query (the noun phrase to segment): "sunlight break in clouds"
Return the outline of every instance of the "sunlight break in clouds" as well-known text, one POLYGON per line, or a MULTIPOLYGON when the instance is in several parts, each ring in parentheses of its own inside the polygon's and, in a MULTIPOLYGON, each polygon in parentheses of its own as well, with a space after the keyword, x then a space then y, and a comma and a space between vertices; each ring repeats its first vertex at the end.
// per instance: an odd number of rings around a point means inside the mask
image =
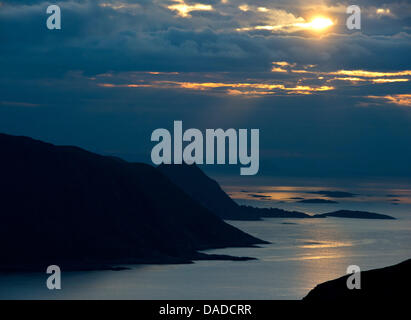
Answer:
POLYGON ((407 70, 396 72, 378 72, 362 70, 339 70, 339 71, 331 73, 329 74, 341 75, 354 76, 367 77, 371 78, 378 77, 385 77, 406 76, 411 76, 411 70, 407 70))
POLYGON ((242 11, 246 12, 250 10, 249 6, 246 4, 242 5, 241 4, 238 8, 242 11))
POLYGON ((402 82, 407 82, 410 80, 408 79, 403 78, 389 79, 383 78, 380 78, 376 79, 372 79, 372 82, 377 83, 385 83, 402 82))
POLYGON ((338 70, 340 71, 325 73, 321 73, 328 75, 338 75, 336 76, 342 75, 347 77, 335 77, 330 80, 336 80, 349 81, 354 83, 359 82, 363 82, 368 81, 377 84, 388 83, 407 82, 411 80, 403 76, 411 76, 411 70, 407 70, 395 72, 381 72, 361 70, 338 70), (403 78, 396 78, 400 76, 403 78))
POLYGON ((411 94, 395 94, 395 95, 375 96, 369 96, 367 97, 373 99, 378 100, 382 100, 385 102, 387 102, 401 106, 411 107, 411 94))
POLYGON ((239 6, 238 9, 243 12, 247 12, 249 11, 253 12, 257 16, 251 21, 245 22, 246 25, 242 27, 239 27, 235 30, 239 32, 244 32, 256 30, 279 31, 296 31, 291 29, 295 29, 297 23, 301 24, 306 22, 304 18, 295 16, 295 15, 282 9, 271 9, 264 7, 260 7, 252 6, 244 4, 239 6), (260 21, 256 21, 257 17, 260 21))
POLYGON ((377 14, 390 14, 390 9, 378 8, 376 11, 377 14))
MULTIPOLYGON (((388 72, 363 70, 364 69, 352 70, 322 71, 312 65, 302 65, 297 66, 297 64, 284 61, 272 62, 273 66, 271 72, 275 73, 286 74, 295 81, 296 78, 298 83, 301 81, 310 82, 310 80, 318 84, 318 80, 321 80, 323 85, 327 85, 334 82, 337 90, 342 87, 335 81, 344 81, 348 82, 353 86, 370 85, 376 85, 381 86, 381 90, 385 89, 384 84, 401 83, 409 82, 411 79, 411 70, 404 70, 388 72)), ((391 89, 387 89, 386 93, 380 92, 381 96, 370 95, 364 94, 366 98, 387 103, 395 104, 401 106, 411 106, 411 94, 389 94, 391 89)), ((368 103, 360 103, 363 105, 371 105, 368 103)))
POLYGON ((385 16, 395 17, 395 16, 391 11, 389 8, 377 8, 376 10, 376 14, 378 17, 385 16))
POLYGON ((316 66, 310 65, 305 65, 301 67, 304 69, 293 69, 297 65, 282 61, 284 62, 273 62, 273 67, 270 72, 279 73, 286 73, 288 72, 298 74, 310 74, 322 80, 329 81, 339 80, 340 81, 348 81, 353 83, 362 82, 370 82, 378 84, 384 83, 407 82, 411 80, 405 77, 411 77, 411 70, 407 70, 392 72, 385 72, 361 70, 342 70, 327 72, 311 69, 316 66), (328 76, 329 78, 325 80, 324 76, 328 76), (323 77, 319 77, 320 74, 323 77))
POLYGON ((208 82, 194 82, 172 81, 152 81, 152 82, 141 84, 123 84, 101 83, 97 86, 108 88, 114 88, 118 87, 129 88, 147 88, 170 89, 177 88, 200 91, 210 91, 214 89, 223 89, 223 92, 217 91, 218 92, 230 95, 261 96, 277 94, 282 93, 304 95, 325 91, 334 90, 334 87, 330 86, 311 86, 307 85, 287 86, 283 84, 267 83, 230 83, 208 82))
POLYGON ((112 3, 100 3, 99 6, 104 8, 107 7, 108 7, 114 10, 127 9, 135 9, 140 8, 140 6, 139 4, 135 4, 119 2, 116 2, 112 3))
POLYGON ((181 17, 185 18, 189 18, 191 17, 190 12, 195 11, 212 11, 213 7, 210 5, 203 4, 199 3, 196 3, 192 5, 186 4, 184 0, 172 0, 177 3, 172 5, 167 6, 168 9, 173 11, 177 11, 177 14, 181 17))
MULTIPOLYGON (((277 62, 272 62, 273 66, 271 70, 271 72, 274 72, 285 73, 289 71, 297 73, 306 73, 309 71, 303 70, 297 70, 291 69, 297 66, 296 65, 295 63, 292 64, 285 61, 279 61, 277 62)), ((311 68, 315 66, 312 65, 308 65, 303 67, 307 68, 311 68)))

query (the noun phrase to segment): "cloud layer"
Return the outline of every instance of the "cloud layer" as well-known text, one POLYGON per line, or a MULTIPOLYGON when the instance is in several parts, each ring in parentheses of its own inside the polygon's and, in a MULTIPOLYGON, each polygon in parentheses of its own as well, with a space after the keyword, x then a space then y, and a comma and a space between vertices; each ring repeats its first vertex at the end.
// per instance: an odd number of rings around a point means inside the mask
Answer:
POLYGON ((133 159, 145 160, 150 148, 148 138, 153 128, 166 127, 174 120, 183 119, 188 126, 203 128, 230 127, 260 128, 262 132, 262 170, 269 173, 300 174, 304 173, 334 175, 341 173, 337 168, 353 174, 386 175, 410 175, 411 150, 410 65, 409 53, 411 48, 411 5, 405 1, 362 1, 362 30, 348 31, 345 26, 347 2, 342 1, 302 1, 173 0, 59 1, 62 13, 62 29, 50 31, 46 27, 48 1, 0 1, 0 40, 2 44, 0 55, 0 131, 30 135, 60 143, 79 144, 97 151, 117 154, 133 159), (312 28, 315 17, 327 18, 333 23, 323 28, 312 28))

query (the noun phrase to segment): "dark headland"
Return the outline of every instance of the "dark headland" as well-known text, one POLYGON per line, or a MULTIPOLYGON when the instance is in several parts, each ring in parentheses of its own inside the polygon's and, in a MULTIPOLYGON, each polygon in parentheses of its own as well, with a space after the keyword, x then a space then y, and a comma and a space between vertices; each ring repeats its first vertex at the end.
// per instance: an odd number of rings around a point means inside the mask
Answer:
POLYGON ((377 213, 362 211, 340 210, 338 211, 321 214, 316 215, 313 217, 330 217, 345 218, 366 219, 382 219, 395 220, 395 218, 391 216, 377 213))
POLYGON ((0 146, 2 153, 0 160, 0 250, 1 254, 0 271, 43 270, 47 265, 58 264, 65 269, 111 269, 112 265, 140 263, 186 263, 196 259, 247 259, 224 256, 200 254, 199 250, 215 248, 253 246, 264 242, 226 223, 175 185, 157 169, 147 164, 131 163, 114 158, 102 156, 74 147, 56 146, 29 138, 0 134, 0 146))
POLYGON ((349 290, 346 284, 348 275, 318 285, 312 290, 308 294, 303 300, 309 302, 339 301, 340 302, 372 302, 381 301, 385 302, 392 301, 402 301, 409 298, 408 291, 411 285, 411 259, 393 266, 361 272, 361 289, 355 289, 349 290))
POLYGON ((207 176, 196 165, 164 165, 157 168, 147 164, 126 162, 118 158, 103 156, 75 147, 54 145, 29 138, 0 134, 0 146, 2 153, 0 160, 0 251, 2 255, 0 262, 0 271, 39 270, 50 264, 59 264, 67 270, 113 269, 114 265, 146 263, 188 263, 194 260, 212 259, 229 260, 246 260, 251 258, 220 255, 207 255, 198 251, 216 248, 253 246, 266 243, 226 223, 221 219, 234 220, 258 220, 262 218, 324 218, 328 216, 379 218, 388 219, 378 214, 346 211, 312 216, 302 212, 270 208, 259 208, 238 205, 221 188, 218 183, 207 176))

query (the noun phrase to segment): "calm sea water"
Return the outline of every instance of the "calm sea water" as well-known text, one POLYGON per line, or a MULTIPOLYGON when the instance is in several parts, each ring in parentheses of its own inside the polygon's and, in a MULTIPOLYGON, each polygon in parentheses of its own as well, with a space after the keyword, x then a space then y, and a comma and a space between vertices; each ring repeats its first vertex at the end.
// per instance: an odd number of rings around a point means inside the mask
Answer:
MULTIPOLYGON (((387 266, 411 258, 411 207, 406 196, 410 190, 406 188, 396 188, 396 194, 402 203, 394 205, 385 198, 386 189, 379 194, 374 190, 372 194, 363 195, 366 200, 352 199, 341 200, 339 204, 303 205, 299 203, 285 201, 275 197, 271 199, 272 204, 264 200, 266 206, 274 205, 311 212, 325 212, 341 208, 369 210, 394 215, 399 220, 366 220, 333 218, 308 220, 294 219, 268 219, 264 221, 230 223, 243 230, 272 243, 258 248, 236 248, 207 251, 207 252, 256 257, 258 260, 241 262, 219 261, 203 261, 185 265, 155 265, 133 266, 131 270, 119 271, 62 272, 62 290, 49 291, 45 285, 47 274, 36 273, 0 275, 0 299, 299 299, 306 295, 316 284, 344 275, 348 266, 354 264, 359 266, 363 270, 387 266)), ((236 195, 237 201, 245 203, 256 201, 236 195)), ((313 189, 304 189, 297 194, 308 192, 313 189)), ((228 192, 241 192, 235 187, 228 192)))

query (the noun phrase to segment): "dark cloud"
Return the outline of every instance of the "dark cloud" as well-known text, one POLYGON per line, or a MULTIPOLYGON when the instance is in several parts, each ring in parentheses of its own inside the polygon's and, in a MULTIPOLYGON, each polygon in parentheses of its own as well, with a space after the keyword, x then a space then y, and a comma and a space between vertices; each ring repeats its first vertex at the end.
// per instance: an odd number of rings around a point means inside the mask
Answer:
POLYGON ((319 191, 314 191, 309 193, 317 194, 333 198, 348 198, 355 197, 358 195, 353 193, 343 191, 327 190, 321 190, 319 191))
POLYGON ((322 199, 304 199, 304 200, 296 201, 299 203, 318 204, 337 204, 338 202, 332 200, 322 199))

